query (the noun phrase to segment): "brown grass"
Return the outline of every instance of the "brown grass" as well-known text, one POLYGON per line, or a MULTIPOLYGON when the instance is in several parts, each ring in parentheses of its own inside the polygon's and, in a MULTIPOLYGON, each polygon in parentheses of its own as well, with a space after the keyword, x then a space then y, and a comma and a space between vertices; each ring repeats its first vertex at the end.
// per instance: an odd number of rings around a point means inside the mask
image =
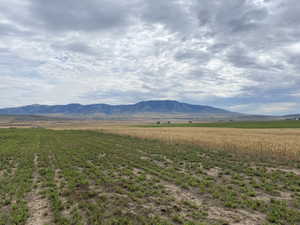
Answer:
POLYGON ((189 127, 171 128, 144 128, 126 127, 102 127, 101 129, 107 132, 122 134, 143 138, 158 139, 173 143, 184 143, 195 144, 210 149, 223 149, 238 152, 242 151, 243 152, 258 154, 261 156, 269 156, 289 158, 293 159, 300 156, 300 129, 248 129, 226 128, 203 128, 197 127, 193 128, 189 127))

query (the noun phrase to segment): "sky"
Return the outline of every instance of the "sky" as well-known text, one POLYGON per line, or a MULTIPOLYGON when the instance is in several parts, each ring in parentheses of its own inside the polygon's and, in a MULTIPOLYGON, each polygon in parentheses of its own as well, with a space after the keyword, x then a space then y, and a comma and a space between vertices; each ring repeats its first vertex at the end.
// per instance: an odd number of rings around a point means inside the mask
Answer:
POLYGON ((238 112, 275 115, 300 113, 300 0, 86 0, 0 0, 0 108, 34 104, 65 104, 72 103, 91 104, 95 103, 128 104, 144 100, 163 99, 176 100, 189 103, 214 106, 238 112))

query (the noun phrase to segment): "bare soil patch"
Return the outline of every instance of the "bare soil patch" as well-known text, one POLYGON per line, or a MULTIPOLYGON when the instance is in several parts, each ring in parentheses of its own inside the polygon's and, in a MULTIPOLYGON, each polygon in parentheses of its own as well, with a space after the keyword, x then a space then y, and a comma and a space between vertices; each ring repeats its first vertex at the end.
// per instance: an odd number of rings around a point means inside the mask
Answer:
POLYGON ((218 176, 221 171, 221 169, 217 167, 213 168, 212 168, 206 171, 207 175, 211 176, 212 177, 218 177, 218 176))
POLYGON ((254 213, 243 210, 230 211, 220 207, 210 207, 208 212, 209 212, 208 218, 213 219, 218 219, 226 222, 230 224, 231 225, 260 225, 264 223, 265 221, 265 216, 262 214, 254 213))
POLYGON ((173 184, 164 181, 162 182, 167 191, 176 199, 176 201, 180 202, 184 201, 188 201, 193 203, 198 206, 201 206, 202 204, 202 200, 201 198, 197 196, 193 193, 187 190, 185 190, 173 184))
POLYGON ((28 206, 30 214, 30 216, 28 220, 27 221, 26 225, 37 225, 52 224, 52 214, 48 200, 45 198, 40 194, 42 190, 42 189, 38 181, 39 176, 37 171, 38 165, 38 157, 39 156, 35 155, 34 160, 35 172, 34 170, 33 177, 33 184, 34 190, 31 191, 28 196, 28 206))

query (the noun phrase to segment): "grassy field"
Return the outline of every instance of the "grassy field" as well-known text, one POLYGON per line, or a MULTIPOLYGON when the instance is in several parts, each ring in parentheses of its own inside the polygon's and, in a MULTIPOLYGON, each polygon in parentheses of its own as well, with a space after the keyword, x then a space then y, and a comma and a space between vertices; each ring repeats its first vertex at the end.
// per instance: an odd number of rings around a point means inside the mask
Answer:
POLYGON ((286 128, 300 128, 300 121, 294 120, 280 120, 276 121, 251 121, 231 122, 227 122, 205 123, 169 123, 171 124, 165 123, 159 124, 143 125, 139 125, 142 127, 206 127, 227 128, 234 128, 259 129, 286 128))
POLYGON ((195 145, 169 144, 156 140, 139 139, 127 136, 121 136, 93 131, 57 131, 42 129, 0 129, 0 225, 22 224, 29 225, 73 224, 80 225, 105 224, 116 225, 143 224, 164 225, 168 224, 207 225, 243 224, 247 225, 262 224, 300 224, 300 165, 297 159, 286 161, 254 158, 250 155, 236 154, 224 151, 206 150, 195 145))

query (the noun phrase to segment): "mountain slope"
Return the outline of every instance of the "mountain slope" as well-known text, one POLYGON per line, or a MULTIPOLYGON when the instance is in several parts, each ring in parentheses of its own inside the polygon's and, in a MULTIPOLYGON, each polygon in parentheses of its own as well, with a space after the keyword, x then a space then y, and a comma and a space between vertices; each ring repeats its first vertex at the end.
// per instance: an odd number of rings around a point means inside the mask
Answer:
POLYGON ((175 101, 165 100, 157 100, 155 101, 145 101, 134 104, 128 105, 113 105, 103 104, 83 105, 79 104, 57 105, 50 106, 48 105, 32 105, 21 107, 10 108, 0 109, 0 114, 15 115, 32 115, 55 114, 74 115, 78 114, 83 115, 99 114, 110 115, 129 115, 150 113, 165 114, 239 114, 235 113, 221 109, 208 106, 200 105, 194 105, 175 101))

